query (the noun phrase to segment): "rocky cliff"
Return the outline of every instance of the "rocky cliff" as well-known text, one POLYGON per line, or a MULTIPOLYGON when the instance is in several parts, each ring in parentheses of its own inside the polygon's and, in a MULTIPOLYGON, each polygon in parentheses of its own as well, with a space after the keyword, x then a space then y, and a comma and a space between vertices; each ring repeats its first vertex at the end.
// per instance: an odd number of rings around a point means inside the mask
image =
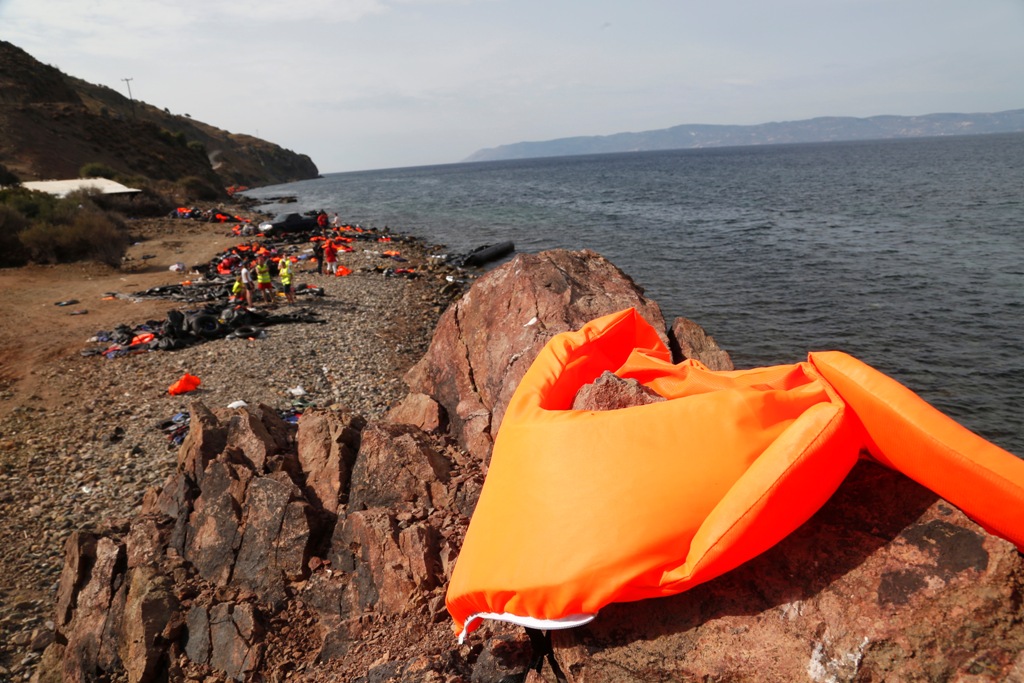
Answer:
MULTIPOLYGON (((56 634, 35 677, 39 681, 87 681, 122 673, 130 681, 228 679, 330 681, 575 681, 732 680, 751 681, 1020 680, 1024 673, 1024 561, 1011 544, 989 535, 952 506, 897 473, 867 462, 860 464, 824 508, 787 540, 732 572, 675 597, 609 606, 588 626, 555 633, 535 644, 518 627, 489 623, 458 646, 444 607, 444 592, 487 471, 491 443, 513 387, 546 340, 591 318, 632 305, 661 331, 666 327, 659 307, 610 262, 594 253, 557 251, 519 257, 484 276, 442 316, 427 356, 406 376, 411 393, 384 418, 369 422, 345 409, 312 409, 293 427, 265 407, 211 410, 193 403, 190 432, 178 455, 178 469, 160 489, 150 491, 138 517, 110 528, 76 532, 69 541, 56 604, 56 634)), ((695 323, 679 319, 665 336, 682 354, 729 368, 729 358, 695 323)), ((610 408, 605 386, 593 400, 610 408)))
POLYGON ((16 46, 0 40, 0 162, 22 180, 77 178, 85 164, 102 164, 122 176, 174 181, 189 176, 200 177, 216 187, 267 185, 317 177, 317 168, 310 158, 248 135, 237 135, 145 103, 131 100, 109 88, 87 83, 41 63, 16 46))

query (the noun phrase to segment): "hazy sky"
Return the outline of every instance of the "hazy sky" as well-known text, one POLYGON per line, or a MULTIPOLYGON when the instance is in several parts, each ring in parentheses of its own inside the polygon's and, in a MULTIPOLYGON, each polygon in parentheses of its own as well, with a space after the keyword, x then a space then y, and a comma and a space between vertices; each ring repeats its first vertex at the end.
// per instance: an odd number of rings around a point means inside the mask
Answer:
POLYGON ((751 124, 835 115, 922 114, 941 112, 988 112, 1024 108, 1024 0, 457 0, 14 0, 0 0, 0 37, 70 75, 127 93, 126 77, 135 98, 234 132, 253 134, 309 156, 325 172, 457 162, 481 148, 522 141, 656 129, 686 123, 751 124))

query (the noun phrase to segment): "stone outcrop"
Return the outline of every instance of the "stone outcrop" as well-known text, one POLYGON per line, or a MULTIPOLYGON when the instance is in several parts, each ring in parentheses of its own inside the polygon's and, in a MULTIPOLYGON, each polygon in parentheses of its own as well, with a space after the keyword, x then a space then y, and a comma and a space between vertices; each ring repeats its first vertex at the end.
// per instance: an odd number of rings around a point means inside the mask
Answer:
MULTIPOLYGON (((40 681, 159 680, 539 681, 747 680, 751 681, 1024 680, 1024 561, 1011 544, 989 535, 953 507, 905 477, 867 461, 861 463, 822 510, 782 543, 722 577, 673 597, 609 606, 587 627, 555 632, 533 644, 521 628, 489 622, 459 647, 444 607, 444 591, 485 478, 491 435, 517 382, 544 341, 597 315, 635 305, 662 330, 659 308, 609 262, 593 253, 556 252, 516 258, 479 281, 446 315, 424 360, 410 374, 411 396, 382 419, 367 421, 342 408, 308 410, 294 428, 265 406, 222 411, 192 404, 189 435, 180 449, 177 472, 158 490, 149 491, 137 518, 108 530, 75 532, 69 540, 56 603, 56 632, 35 678, 40 681)), ((577 409, 612 410, 661 399, 637 384, 611 376, 600 378, 577 395, 577 409)), ((709 365, 699 330, 688 324, 682 351, 709 365)))
POLYGON ((556 658, 571 680, 724 680, 878 681, 883 680, 1019 680, 1024 671, 1024 630, 1021 626, 1022 559, 1010 544, 988 535, 954 508, 905 477, 874 464, 860 463, 830 502, 801 529, 758 558, 717 579, 678 596, 640 603, 611 606, 590 626, 553 635, 556 658))
POLYGON ((306 485, 314 501, 327 512, 336 515, 341 504, 345 502, 344 495, 348 489, 351 471, 360 445, 360 436, 366 419, 347 410, 339 411, 313 408, 306 411, 298 427, 298 459, 301 470, 306 474, 306 485))
POLYGON ((556 250, 535 254, 520 254, 508 263, 482 276, 464 297, 449 308, 440 319, 427 355, 405 377, 411 391, 432 396, 444 409, 451 423, 450 429, 463 448, 476 457, 487 459, 495 434, 513 390, 545 343, 558 333, 577 329, 595 317, 633 307, 659 331, 666 327, 659 305, 643 296, 643 290, 611 262, 595 253, 556 250))
POLYGON ((433 445, 425 433, 414 426, 372 422, 363 430, 362 445, 353 472, 353 481, 349 496, 349 511, 356 511, 371 508, 386 508, 397 512, 442 506, 450 472, 450 463, 433 445))
POLYGON ((307 632, 299 648, 289 639, 290 651, 327 661, 346 655, 367 636, 367 623, 401 617, 420 619, 436 640, 449 640, 450 631, 443 619, 443 588, 467 520, 455 505, 460 481, 481 479, 464 473, 453 483, 452 471, 472 462, 466 458, 450 459, 445 441, 408 424, 366 421, 344 410, 310 410, 295 428, 264 406, 213 412, 197 402, 191 406, 191 431, 180 450, 178 470, 159 491, 147 493, 141 514, 127 526, 102 534, 78 532, 69 541, 57 605, 57 638, 44 659, 49 667, 39 679, 87 680, 122 670, 130 681, 152 681, 213 671, 234 680, 250 680, 257 672, 283 674, 295 661, 276 662, 275 623, 302 604, 307 632))
POLYGON ((683 359, 693 359, 699 361, 712 370, 720 371, 725 370, 733 370, 734 366, 728 352, 721 348, 714 339, 697 323, 686 318, 679 317, 674 320, 671 328, 672 346, 673 354, 677 361, 683 359))
POLYGON ((662 402, 667 400, 650 389, 642 385, 635 379, 622 379, 610 371, 606 371, 594 381, 580 388, 572 405, 572 410, 604 411, 662 402))
POLYGON ((410 393, 397 405, 388 412, 387 417, 388 422, 411 424, 426 432, 435 433, 441 433, 447 430, 448 422, 446 413, 443 407, 427 394, 410 393))

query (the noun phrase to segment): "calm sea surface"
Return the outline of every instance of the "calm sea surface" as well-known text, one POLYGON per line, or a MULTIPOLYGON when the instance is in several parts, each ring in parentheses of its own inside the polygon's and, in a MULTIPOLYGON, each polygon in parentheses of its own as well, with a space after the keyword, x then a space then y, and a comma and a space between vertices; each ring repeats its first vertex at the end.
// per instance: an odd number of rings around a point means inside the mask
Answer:
POLYGON ((447 165, 327 175, 320 179, 249 191, 256 199, 295 195, 298 204, 262 206, 267 211, 323 209, 353 223, 397 229, 458 252, 511 238, 522 253, 554 248, 594 249, 628 273, 661 305, 668 320, 681 315, 697 321, 730 353, 738 368, 800 361, 812 350, 843 349, 903 383, 955 420, 1023 458, 1024 452, 1024 134, 932 139, 694 150, 447 165))

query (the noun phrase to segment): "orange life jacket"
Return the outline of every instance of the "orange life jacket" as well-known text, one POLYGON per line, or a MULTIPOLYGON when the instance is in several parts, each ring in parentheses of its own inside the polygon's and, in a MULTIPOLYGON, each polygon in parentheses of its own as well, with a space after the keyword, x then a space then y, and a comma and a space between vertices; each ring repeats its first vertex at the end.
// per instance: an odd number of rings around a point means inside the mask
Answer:
POLYGON ((863 450, 880 463, 900 471, 957 506, 985 528, 1024 549, 1024 462, 952 421, 901 384, 840 351, 811 353, 806 363, 715 373, 692 359, 675 366, 655 330, 632 309, 595 319, 576 332, 558 334, 547 343, 519 384, 498 429, 488 474, 449 584, 446 603, 461 639, 488 617, 545 629, 585 624, 606 604, 676 594, 713 578, 764 552, 808 520, 839 486, 863 450), (667 401, 609 411, 571 410, 576 392, 607 370, 654 390, 667 401))
POLYGON ((177 395, 190 392, 196 389, 202 383, 199 378, 186 372, 182 377, 173 383, 169 388, 168 392, 172 395, 177 395))

